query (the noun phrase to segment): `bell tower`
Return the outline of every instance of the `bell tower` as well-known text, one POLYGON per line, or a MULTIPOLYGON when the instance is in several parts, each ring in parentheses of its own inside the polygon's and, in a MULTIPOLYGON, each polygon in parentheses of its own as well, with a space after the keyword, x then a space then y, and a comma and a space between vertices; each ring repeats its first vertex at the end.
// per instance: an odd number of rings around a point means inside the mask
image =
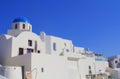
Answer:
POLYGON ((20 33, 26 31, 32 32, 32 26, 27 18, 23 17, 18 17, 20 18, 17 18, 13 20, 11 29, 8 30, 8 34, 14 36, 16 36, 20 33))

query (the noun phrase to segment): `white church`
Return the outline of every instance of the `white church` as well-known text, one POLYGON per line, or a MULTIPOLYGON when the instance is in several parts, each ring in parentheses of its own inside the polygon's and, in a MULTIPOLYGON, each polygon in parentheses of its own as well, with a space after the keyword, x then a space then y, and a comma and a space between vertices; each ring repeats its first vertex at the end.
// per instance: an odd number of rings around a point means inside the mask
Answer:
POLYGON ((24 17, 20 17, 13 20, 11 28, 9 29, 8 30, 7 34, 4 34, 0 35, 0 75, 5 77, 9 79, 97 79, 98 76, 103 75, 104 75, 105 78, 103 79, 107 79, 107 77, 108 76, 106 70, 109 66, 108 67, 108 62, 106 58, 99 54, 96 54, 88 50, 85 50, 85 48, 79 47, 74 46, 71 40, 64 39, 59 37, 48 35, 45 34, 45 32, 41 32, 40 35, 38 35, 32 32, 32 26, 28 20, 28 19, 24 17))

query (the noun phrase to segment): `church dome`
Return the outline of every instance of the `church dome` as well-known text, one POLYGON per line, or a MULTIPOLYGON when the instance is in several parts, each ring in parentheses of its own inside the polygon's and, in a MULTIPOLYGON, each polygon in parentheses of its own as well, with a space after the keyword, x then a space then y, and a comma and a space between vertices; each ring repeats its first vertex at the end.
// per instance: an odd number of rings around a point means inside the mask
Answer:
POLYGON ((17 22, 21 22, 30 23, 28 19, 25 17, 18 17, 20 18, 15 18, 13 21, 13 23, 17 22))

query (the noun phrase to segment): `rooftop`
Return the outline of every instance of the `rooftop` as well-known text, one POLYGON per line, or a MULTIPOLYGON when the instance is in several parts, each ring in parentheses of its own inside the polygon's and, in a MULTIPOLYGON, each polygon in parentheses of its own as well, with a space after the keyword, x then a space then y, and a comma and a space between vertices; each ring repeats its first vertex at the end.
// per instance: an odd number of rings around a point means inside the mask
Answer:
POLYGON ((17 22, 21 22, 30 23, 28 19, 25 17, 17 17, 19 18, 15 18, 13 21, 13 23, 17 22))

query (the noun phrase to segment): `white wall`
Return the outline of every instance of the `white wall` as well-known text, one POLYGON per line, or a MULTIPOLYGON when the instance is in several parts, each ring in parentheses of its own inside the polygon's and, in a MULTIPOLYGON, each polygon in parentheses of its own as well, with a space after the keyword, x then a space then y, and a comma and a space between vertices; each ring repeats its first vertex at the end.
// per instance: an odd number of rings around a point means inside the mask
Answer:
POLYGON ((84 52, 84 48, 76 47, 75 46, 75 51, 76 53, 73 52, 73 46, 72 41, 64 39, 58 37, 50 36, 46 36, 45 34, 45 38, 44 40, 39 38, 42 38, 34 33, 25 31, 25 32, 20 33, 18 36, 14 37, 8 35, 4 35, 0 36, 0 55, 0 63, 4 65, 17 66, 23 66, 25 67, 25 71, 32 71, 33 79, 71 79, 86 79, 86 75, 89 75, 89 70, 93 71, 92 72, 92 74, 96 74, 100 69, 104 71, 107 65, 108 67, 108 63, 107 62, 103 62, 95 61, 95 60, 94 56, 90 56, 88 57, 85 55, 79 54, 76 52, 84 52), (34 52, 29 54, 27 53, 26 49, 28 48, 35 49, 35 41, 37 41, 37 50, 41 50, 39 54, 34 52), (19 48, 23 48, 24 50, 24 55, 19 55, 19 48), (32 40, 33 42, 32 46, 28 46, 28 40, 32 40), (56 51, 53 50, 53 43, 56 43, 56 51), (66 53, 64 55, 60 56, 58 56, 62 53, 66 53), (89 69, 89 66, 91 66, 91 69, 89 69), (44 71, 42 73, 42 67, 44 71), (50 55, 47 54, 52 54, 50 55))
POLYGON ((11 37, 12 39, 12 37, 8 35, 1 35, 0 38, 0 62, 3 66, 6 62, 6 60, 7 60, 11 57, 11 53, 12 43, 11 37))
POLYGON ((17 56, 19 53, 19 48, 23 48, 24 50, 24 54, 28 53, 27 52, 27 48, 29 48, 33 49, 33 52, 35 52, 35 41, 37 41, 37 51, 40 50, 40 53, 45 53, 45 44, 41 41, 40 37, 35 34, 31 32, 22 32, 21 34, 16 37, 15 36, 12 40, 12 56, 17 56), (28 40, 32 40, 32 46, 28 46, 28 40))
POLYGON ((68 53, 73 52, 73 46, 72 41, 64 39, 58 37, 50 36, 46 36, 46 42, 45 40, 46 44, 46 47, 47 53, 52 53, 50 54, 58 55, 62 52, 64 52, 68 53), (56 43, 56 51, 53 50, 53 43, 56 43))
POLYGON ((87 58, 83 59, 80 59, 79 62, 79 71, 81 78, 82 79, 86 79, 86 75, 89 75, 89 70, 93 71, 92 72, 92 75, 96 74, 95 73, 95 68, 94 59, 90 58, 85 57, 87 58), (91 69, 89 69, 89 66, 91 66, 91 69))
POLYGON ((21 67, 17 67, 5 66, 0 66, 0 74, 5 77, 9 79, 22 79, 22 72, 21 67))
POLYGON ((49 36, 45 36, 45 47, 46 45, 45 49, 47 54, 51 54, 52 49, 51 48, 51 40, 49 36))
POLYGON ((105 72, 106 70, 106 68, 110 67, 108 66, 108 62, 106 61, 95 61, 95 66, 96 64, 95 69, 96 67, 96 73, 99 74, 101 72, 99 71, 105 72))
POLYGON ((74 47, 74 52, 79 53, 85 53, 85 49, 81 47, 74 47))
POLYGON ((52 55, 42 54, 38 54, 32 53, 31 64, 32 68, 31 66, 32 69, 33 79, 71 79, 69 78, 67 77, 71 75, 68 75, 67 66, 67 61, 66 57, 52 55), (45 69, 44 70, 42 73, 41 68, 45 69))
POLYGON ((68 60, 68 73, 70 78, 68 79, 82 79, 80 78, 79 69, 79 64, 78 60, 68 60))

